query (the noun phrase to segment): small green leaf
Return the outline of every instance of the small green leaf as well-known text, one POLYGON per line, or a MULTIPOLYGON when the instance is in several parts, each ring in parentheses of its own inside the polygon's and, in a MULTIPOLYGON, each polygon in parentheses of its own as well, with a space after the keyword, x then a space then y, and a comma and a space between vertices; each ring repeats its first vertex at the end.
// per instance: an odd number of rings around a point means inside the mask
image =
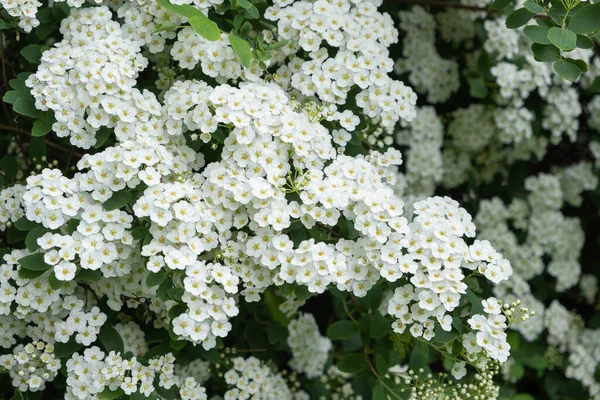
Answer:
POLYGON ((252 5, 251 7, 245 10, 247 14, 249 14, 253 19, 257 19, 261 16, 260 15, 259 11, 256 6, 252 5))
POLYGON ((20 96, 13 104, 13 110, 17 113, 29 117, 34 118, 38 118, 42 116, 42 111, 38 110, 35 106, 35 102, 32 96, 20 96))
POLYGON ((540 26, 530 25, 525 27, 523 31, 526 36, 535 43, 546 44, 552 44, 548 38, 548 30, 540 26))
POLYGON ((46 46, 35 44, 30 45, 26 46, 21 50, 20 54, 29 62, 35 64, 39 64, 43 52, 50 47, 46 46))
POLYGON ((584 35, 579 34, 578 36, 577 34, 577 40, 576 47, 578 48, 587 49, 591 49, 593 48, 595 44, 594 43, 591 39, 584 35))
POLYGON ((153 33, 154 34, 164 31, 175 29, 176 29, 178 25, 174 24, 158 24, 153 33))
POLYGON ((216 24, 203 14, 200 14, 195 16, 188 18, 188 20, 194 31, 203 37, 210 41, 217 41, 220 37, 221 31, 216 24))
POLYGON ((58 279, 57 278, 54 272, 53 272, 49 274, 48 278, 48 282, 50 286, 53 290, 57 290, 60 289, 63 285, 64 283, 65 282, 58 279))
POLYGON ((496 10, 501 10, 507 7, 513 1, 511 0, 494 0, 492 4, 492 8, 496 10))
POLYGON ((526 9, 535 14, 544 12, 544 7, 540 5, 536 2, 535 1, 527 0, 523 4, 526 9))
POLYGON ((24 216, 23 216, 13 223, 14 227, 21 231, 26 231, 26 232, 30 231, 36 227, 39 226, 38 223, 29 220, 24 216))
POLYGON ((41 253, 34 253, 19 259, 18 262, 22 268, 34 271, 45 271, 52 267, 44 262, 44 255, 41 253))
POLYGON ((594 79, 592 83, 587 89, 588 90, 592 92, 595 92, 600 91, 600 76, 594 79))
POLYGON ((160 271, 155 273, 156 272, 150 272, 146 279, 146 286, 149 287, 159 286, 166 278, 167 276, 166 272, 163 270, 160 271))
POLYGON ((565 62, 566 61, 573 64, 578 67, 581 73, 584 73, 588 71, 588 66, 586 62, 582 60, 579 59, 565 58, 565 62))
POLYGON ((555 46, 551 45, 545 45, 534 43, 531 47, 533 53, 535 57, 539 60, 543 62, 554 62, 560 58, 560 52, 555 46))
POLYGON ((31 252, 37 251, 40 247, 37 242, 38 238, 45 234, 48 230, 42 226, 37 226, 31 230, 27 235, 25 240, 26 248, 31 252))
POLYGON ((373 315, 370 326, 369 332, 371 337, 377 339, 384 337, 387 333, 391 324, 378 312, 373 315))
POLYGON ((365 370, 368 368, 368 363, 363 353, 350 353, 343 356, 337 366, 340 371, 352 374, 355 374, 365 370))
POLYGON ((569 51, 573 50, 576 46, 577 40, 577 35, 573 32, 566 29, 562 29, 558 27, 554 27, 549 29, 547 36, 548 40, 555 46, 561 50, 565 51, 569 51))
POLYGON ((103 326, 98 336, 101 343, 104 347, 107 352, 113 351, 118 352, 122 354, 124 353, 124 344, 122 338, 113 326, 107 324, 103 326))
POLYGON ((126 190, 122 190, 114 193, 108 200, 104 202, 103 207, 105 211, 109 211, 122 208, 127 204, 132 197, 131 191, 126 190))
POLYGON ((388 363, 385 359, 381 354, 377 354, 375 359, 376 361, 376 368, 379 374, 383 376, 387 373, 389 367, 388 363))
POLYGON ((99 281, 102 277, 101 271, 99 270, 80 269, 80 270, 76 275, 76 281, 81 282, 79 281, 86 282, 95 282, 99 281))
POLYGON ((44 274, 47 270, 34 271, 23 268, 22 268, 18 270, 18 275, 20 278, 27 279, 35 279, 44 274))
POLYGON ((553 22, 551 20, 539 18, 537 19, 536 20, 536 24, 541 27, 546 29, 547 30, 555 26, 553 22))
POLYGON ((175 350, 180 350, 184 348, 187 343, 187 341, 185 340, 178 340, 170 339, 170 343, 169 344, 171 348, 175 350))
POLYGON ((17 389, 14 389, 13 394, 13 399, 16 400, 24 400, 24 396, 23 396, 22 392, 17 389))
POLYGON ((246 0, 237 0, 237 4, 239 4, 242 8, 247 9, 251 8, 253 5, 250 1, 246 0))
POLYGON ((124 393, 123 389, 119 388, 118 389, 113 391, 107 388, 102 392, 97 395, 100 400, 113 400, 119 398, 124 395, 124 393))
POLYGON ((600 2, 595 4, 587 5, 583 7, 573 15, 568 23, 568 28, 573 32, 577 34, 585 34, 594 32, 600 29, 600 2))
POLYGON ((50 132, 52 128, 52 126, 55 121, 54 117, 51 114, 47 113, 42 117, 35 121, 32 128, 31 135, 35 137, 39 137, 44 136, 50 132))
POLYGON ((3 97, 3 101, 9 104, 13 104, 18 100, 21 95, 22 97, 22 92, 21 92, 14 90, 9 90, 11 91, 7 91, 3 97))
POLYGON ((252 51, 249 43, 245 40, 237 36, 230 34, 229 37, 229 41, 232 47, 236 54, 240 59, 241 63, 247 68, 251 67, 252 55, 252 51))
POLYGON ((564 60, 559 60, 554 63, 553 69, 556 73, 564 79, 571 81, 575 81, 579 76, 581 71, 578 66, 568 61, 564 60))
POLYGON ((386 400, 387 396, 384 388, 381 383, 378 383, 374 386, 372 396, 372 400, 386 400))
POLYGON ((535 14, 524 8, 521 8, 511 13, 506 19, 505 26, 510 29, 515 29, 520 27, 526 24, 535 14))
POLYGON ((67 231, 69 234, 69 235, 73 234, 76 230, 81 221, 82 220, 80 220, 76 218, 72 218, 68 221, 67 226, 67 231))
POLYGON ((335 322, 328 327, 327 332, 327 337, 333 340, 341 340, 346 339, 352 336, 357 332, 356 327, 354 323, 348 320, 341 320, 335 322))
POLYGON ((111 130, 105 127, 102 127, 97 131, 96 136, 96 143, 92 146, 96 149, 97 149, 103 146, 106 142, 110 136, 111 130))
POLYGON ((78 343, 72 338, 67 343, 63 343, 57 342, 54 346, 54 355, 58 358, 66 358, 70 356, 76 352, 84 346, 78 343))
POLYGON ((471 79, 468 79, 469 89, 470 95, 475 98, 481 99, 485 98, 488 94, 488 89, 485 84, 484 80, 481 78, 475 78, 471 79))
POLYGON ((182 5, 175 5, 171 4, 168 0, 156 0, 161 6, 174 13, 182 16, 188 18, 202 14, 200 10, 188 4, 182 5))

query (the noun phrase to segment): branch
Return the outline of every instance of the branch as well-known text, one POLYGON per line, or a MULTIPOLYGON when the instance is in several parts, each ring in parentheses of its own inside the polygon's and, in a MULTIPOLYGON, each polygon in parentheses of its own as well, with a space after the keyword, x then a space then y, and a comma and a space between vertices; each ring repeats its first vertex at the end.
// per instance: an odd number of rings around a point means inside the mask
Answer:
MULTIPOLYGON (((72 153, 72 155, 79 158, 83 157, 83 154, 73 150, 65 148, 60 145, 50 141, 49 139, 45 139, 45 143, 49 146, 56 149, 66 153, 72 153)), ((16 132, 21 135, 31 137, 31 132, 22 130, 18 128, 6 125, 0 125, 0 129, 3 129, 11 131, 16 132)))

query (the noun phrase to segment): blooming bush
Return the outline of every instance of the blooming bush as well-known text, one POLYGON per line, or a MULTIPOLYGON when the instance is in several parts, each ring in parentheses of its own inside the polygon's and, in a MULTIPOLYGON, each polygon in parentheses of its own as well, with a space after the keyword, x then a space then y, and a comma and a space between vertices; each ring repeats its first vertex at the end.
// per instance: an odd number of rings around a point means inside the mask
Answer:
POLYGON ((596 56, 600 9, 590 4, 533 1, 453 2, 358 0, 218 0, 58 1, 0 0, 3 104, 0 133, 0 394, 15 399, 468 399, 600 399, 600 332, 594 252, 598 245, 599 110, 600 67, 596 56))

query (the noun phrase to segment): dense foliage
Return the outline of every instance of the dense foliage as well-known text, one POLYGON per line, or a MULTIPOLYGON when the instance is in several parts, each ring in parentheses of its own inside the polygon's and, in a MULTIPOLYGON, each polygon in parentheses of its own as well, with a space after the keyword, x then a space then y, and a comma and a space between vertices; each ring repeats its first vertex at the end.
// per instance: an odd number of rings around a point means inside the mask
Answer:
POLYGON ((600 307, 596 266, 600 241, 600 95, 600 5, 574 0, 547 1, 485 0, 87 0, 0 0, 0 46, 2 109, 0 125, 0 395, 7 399, 407 399, 600 400, 600 307))

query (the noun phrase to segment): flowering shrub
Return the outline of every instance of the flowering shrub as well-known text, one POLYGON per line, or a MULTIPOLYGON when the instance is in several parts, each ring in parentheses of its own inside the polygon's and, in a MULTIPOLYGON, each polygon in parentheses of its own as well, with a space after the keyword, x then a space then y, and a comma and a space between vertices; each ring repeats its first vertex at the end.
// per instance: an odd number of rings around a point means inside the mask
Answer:
POLYGON ((55 1, 1 0, 0 40, 4 114, 0 119, 0 391, 6 398, 25 399, 464 399, 599 398, 600 330, 594 253, 598 236, 598 172, 600 152, 597 88, 600 65, 596 60, 596 5, 526 1, 384 3, 380 0, 224 0, 55 1), (571 33, 577 36, 572 49, 563 43, 571 33))

